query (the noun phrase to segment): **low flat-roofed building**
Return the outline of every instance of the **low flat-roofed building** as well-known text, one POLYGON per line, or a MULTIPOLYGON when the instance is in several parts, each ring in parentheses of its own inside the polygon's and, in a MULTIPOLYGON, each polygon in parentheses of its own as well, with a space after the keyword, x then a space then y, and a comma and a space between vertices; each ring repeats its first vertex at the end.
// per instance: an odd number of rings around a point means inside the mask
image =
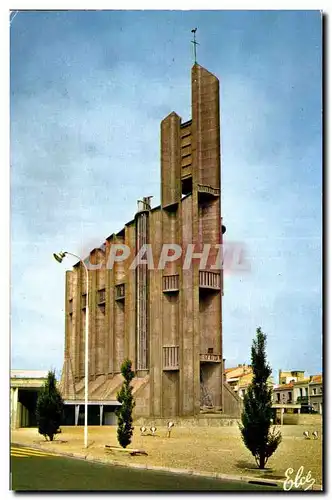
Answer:
POLYGON ((28 427, 33 427, 37 425, 35 412, 38 395, 41 388, 47 380, 48 371, 42 370, 21 370, 11 369, 10 388, 11 416, 11 428, 28 427))
POLYGON ((314 375, 310 377, 310 381, 308 385, 309 387, 309 400, 313 410, 321 414, 323 413, 323 378, 322 373, 318 375, 314 375))

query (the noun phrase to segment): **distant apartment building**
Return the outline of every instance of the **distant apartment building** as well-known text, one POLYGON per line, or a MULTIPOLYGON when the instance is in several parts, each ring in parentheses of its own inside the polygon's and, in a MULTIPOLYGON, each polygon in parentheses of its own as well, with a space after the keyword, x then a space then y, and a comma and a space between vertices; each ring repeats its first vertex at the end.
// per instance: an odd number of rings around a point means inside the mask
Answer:
POLYGON ((276 405, 280 405, 288 409, 295 408, 299 405, 302 413, 312 412, 313 411, 322 414, 323 398, 323 388, 322 375, 313 375, 305 378, 303 371, 281 372, 280 370, 279 375, 279 384, 274 387, 273 392, 273 403, 276 405))
POLYGON ((275 386, 273 390, 273 402, 277 404, 293 404, 294 402, 294 383, 292 382, 293 383, 284 384, 275 386))
POLYGON ((309 399, 310 403, 314 410, 320 414, 324 413, 323 412, 323 378, 321 374, 317 375, 315 375, 311 377, 311 379, 309 383, 309 399))
POLYGON ((229 387, 236 393, 243 398, 244 393, 246 387, 251 383, 252 379, 252 367, 249 365, 239 363, 237 367, 229 368, 225 369, 225 380, 229 387))
MULTIPOLYGON (((249 385, 252 383, 253 377, 253 371, 251 365, 239 364, 237 367, 225 369, 225 379, 228 386, 242 399, 243 399, 248 390, 249 385)), ((271 387, 273 386, 273 382, 272 378, 269 378, 268 382, 271 387)))
POLYGON ((309 388, 310 377, 306 377, 301 380, 299 380, 293 383, 293 396, 294 402, 302 404, 308 404, 308 400, 309 388))
POLYGON ((253 376, 252 370, 250 373, 247 373, 242 376, 239 381, 238 386, 238 395, 243 399, 245 395, 247 392, 249 386, 252 382, 253 376))
POLYGON ((292 382, 296 382, 304 379, 305 377, 304 378, 305 371, 294 370, 292 371, 285 371, 279 370, 279 385, 283 384, 287 384, 292 382))

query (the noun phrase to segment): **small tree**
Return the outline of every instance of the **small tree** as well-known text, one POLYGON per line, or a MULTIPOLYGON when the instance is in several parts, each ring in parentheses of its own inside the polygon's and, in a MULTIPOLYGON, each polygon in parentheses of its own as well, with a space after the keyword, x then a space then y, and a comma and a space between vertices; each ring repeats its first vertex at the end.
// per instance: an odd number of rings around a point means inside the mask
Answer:
POLYGON ((132 364, 129 359, 125 359, 121 367, 121 372, 125 380, 124 381, 120 391, 117 394, 117 399, 121 406, 115 411, 118 418, 118 424, 117 435, 119 444, 125 449, 131 442, 134 428, 133 423, 132 413, 135 406, 135 402, 132 393, 133 388, 130 384, 135 375, 135 373, 131 370, 132 364))
POLYGON ((36 408, 36 416, 38 427, 38 432, 45 437, 45 439, 49 438, 50 441, 53 441, 54 437, 59 431, 60 426, 63 414, 63 406, 64 406, 62 397, 56 386, 56 380, 54 371, 49 371, 48 374, 47 380, 39 393, 36 408))
POLYGON ((253 373, 253 379, 244 398, 244 408, 241 416, 242 426, 240 423, 240 428, 244 444, 250 451, 255 458, 257 464, 260 469, 264 468, 269 458, 276 450, 282 439, 280 431, 276 432, 275 427, 270 431, 272 415, 272 388, 267 384, 272 371, 266 360, 266 336, 259 327, 256 332, 256 339, 253 340, 253 344, 251 350, 251 357, 253 373))

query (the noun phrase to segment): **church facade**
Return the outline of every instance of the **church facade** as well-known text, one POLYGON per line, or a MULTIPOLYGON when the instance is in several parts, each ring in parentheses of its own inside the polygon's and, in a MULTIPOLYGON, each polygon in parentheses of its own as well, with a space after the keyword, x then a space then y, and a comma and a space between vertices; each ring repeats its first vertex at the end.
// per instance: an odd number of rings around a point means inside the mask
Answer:
POLYGON ((108 237, 102 248, 92 250, 88 260, 88 287, 85 269, 81 261, 66 273, 66 305, 65 348, 61 387, 66 404, 76 408, 75 424, 79 416, 79 406, 84 400, 84 378, 85 324, 88 305, 89 313, 89 405, 98 409, 100 423, 107 422, 108 415, 116 404, 116 394, 122 383, 120 368, 124 359, 129 357, 136 375, 132 383, 136 403, 135 412, 136 417, 189 417, 197 415, 206 406, 219 410, 223 408, 222 296, 223 292, 223 272, 219 264, 223 230, 221 214, 221 177, 219 80, 196 62, 191 71, 192 99, 192 118, 184 123, 174 111, 161 122, 161 206, 151 207, 149 196, 138 202, 137 212, 121 231, 108 237))

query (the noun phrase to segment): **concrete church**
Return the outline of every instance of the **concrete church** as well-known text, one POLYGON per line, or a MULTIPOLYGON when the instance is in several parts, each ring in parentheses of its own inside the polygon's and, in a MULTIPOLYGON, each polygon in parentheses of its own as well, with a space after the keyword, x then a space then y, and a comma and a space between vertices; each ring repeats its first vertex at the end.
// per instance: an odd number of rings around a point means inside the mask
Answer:
MULTIPOLYGON (((125 224, 121 231, 108 237, 103 248, 92 250, 88 258, 90 263, 88 292, 89 320, 89 423, 114 423, 114 410, 117 404, 116 395, 123 381, 120 369, 123 359, 130 358, 136 375, 132 383, 136 403, 135 416, 152 418, 197 416, 203 407, 209 407, 227 414, 238 413, 238 403, 223 381, 222 317, 223 273, 215 264, 224 229, 221 218, 219 82, 215 76, 195 62, 191 73, 192 95, 192 118, 184 123, 174 111, 161 122, 161 206, 152 208, 149 196, 138 202, 138 209, 133 219, 125 224), (184 258, 172 259, 165 252, 165 244, 176 244, 183 250, 192 244, 195 252, 189 266, 184 266, 184 258), (153 270, 142 260, 135 266, 131 265, 144 245, 150 248, 150 255, 154 262, 153 270), (130 250, 130 256, 125 259, 113 258, 109 266, 110 255, 115 245, 126 245, 130 250), (203 253, 205 243, 211 246, 206 266, 202 267, 196 254, 203 253), (158 268, 161 254, 168 260, 163 268, 158 268)), ((66 275, 66 315, 64 364, 60 386, 67 406, 67 423, 81 423, 84 397, 84 340, 87 294, 86 272, 79 261, 66 275)))

